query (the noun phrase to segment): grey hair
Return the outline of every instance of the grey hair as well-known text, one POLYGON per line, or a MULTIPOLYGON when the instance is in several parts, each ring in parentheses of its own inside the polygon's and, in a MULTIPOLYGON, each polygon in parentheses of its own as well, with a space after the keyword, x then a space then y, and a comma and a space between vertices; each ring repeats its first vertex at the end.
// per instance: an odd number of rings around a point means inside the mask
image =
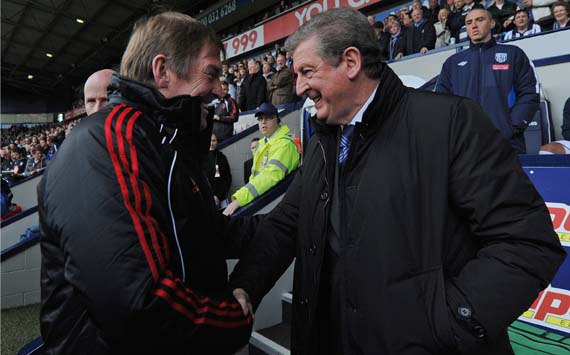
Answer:
POLYGON ((336 67, 341 63, 344 50, 352 46, 359 50, 363 58, 362 65, 364 73, 370 78, 375 79, 379 78, 382 71, 381 52, 374 30, 362 13, 348 8, 335 8, 316 15, 303 25, 287 39, 285 45, 286 51, 294 52, 300 43, 316 35, 319 45, 316 49, 318 54, 325 62, 336 67))
POLYGON ((147 18, 141 18, 135 24, 127 46, 121 60, 120 75, 154 86, 155 82, 152 67, 153 58, 159 54, 164 54, 168 59, 168 64, 177 77, 187 79, 189 67, 195 62, 201 49, 208 42, 221 52, 225 54, 223 45, 214 32, 200 22, 185 14, 174 12, 163 12, 147 18))
POLYGON ((251 64, 255 65, 257 68, 258 69, 262 70, 262 64, 258 61, 253 59, 249 59, 248 61, 248 65, 251 64))

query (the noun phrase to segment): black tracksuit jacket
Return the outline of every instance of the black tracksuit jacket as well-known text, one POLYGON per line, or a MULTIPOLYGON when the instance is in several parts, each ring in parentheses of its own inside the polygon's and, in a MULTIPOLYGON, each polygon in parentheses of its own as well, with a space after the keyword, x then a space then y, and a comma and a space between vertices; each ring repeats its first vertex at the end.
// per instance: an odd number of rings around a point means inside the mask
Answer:
POLYGON ((41 328, 46 354, 169 354, 173 353, 204 354, 231 354, 248 343, 253 318, 245 316, 228 288, 226 258, 238 256, 247 243, 247 227, 216 212, 212 193, 206 178, 200 169, 200 158, 207 153, 210 142, 211 118, 207 131, 199 131, 200 101, 189 96, 166 99, 155 90, 140 83, 113 76, 111 85, 110 106, 85 119, 73 131, 49 166, 38 188, 42 259, 41 282, 42 299, 41 328))
POLYGON ((328 324, 317 316, 323 298, 320 292, 323 276, 323 261, 331 225, 331 203, 339 128, 315 121, 316 133, 305 151, 304 163, 282 201, 260 224, 248 255, 241 259, 230 279, 232 286, 246 289, 255 307, 295 257, 292 323, 292 354, 324 354, 323 345, 333 340, 323 338, 323 327, 335 327, 343 347, 336 352, 344 354, 420 355, 425 354, 512 354, 506 327, 521 314, 550 282, 566 255, 555 233, 545 204, 522 169, 516 155, 477 104, 468 99, 405 88, 392 71, 385 65, 375 98, 356 127, 339 185, 341 254, 338 259, 337 281, 342 285, 338 302, 344 307, 338 316, 341 324, 328 324))

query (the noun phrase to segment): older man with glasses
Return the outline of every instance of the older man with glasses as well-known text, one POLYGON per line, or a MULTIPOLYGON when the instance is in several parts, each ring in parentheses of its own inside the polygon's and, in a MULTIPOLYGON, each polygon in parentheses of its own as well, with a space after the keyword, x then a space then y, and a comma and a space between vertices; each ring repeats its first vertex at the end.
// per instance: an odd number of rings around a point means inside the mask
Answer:
POLYGON ((260 132, 265 137, 260 140, 259 145, 254 155, 250 178, 248 183, 238 190, 232 196, 232 201, 224 211, 224 215, 232 215, 237 209, 250 203, 258 197, 279 183, 287 175, 298 167, 299 161, 299 153, 296 145, 293 140, 289 135, 290 130, 288 126, 281 123, 277 109, 274 105, 268 103, 264 103, 254 112, 257 119, 260 132))

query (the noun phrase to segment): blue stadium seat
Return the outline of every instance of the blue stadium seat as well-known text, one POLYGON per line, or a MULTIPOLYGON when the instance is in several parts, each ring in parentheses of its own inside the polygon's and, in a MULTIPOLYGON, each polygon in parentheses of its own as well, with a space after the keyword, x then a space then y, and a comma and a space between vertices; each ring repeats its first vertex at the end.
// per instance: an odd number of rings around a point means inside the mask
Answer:
POLYGON ((550 113, 550 102, 547 100, 541 99, 539 109, 535 114, 524 134, 525 138, 527 154, 538 154, 540 147, 553 141, 554 135, 553 122, 550 113))

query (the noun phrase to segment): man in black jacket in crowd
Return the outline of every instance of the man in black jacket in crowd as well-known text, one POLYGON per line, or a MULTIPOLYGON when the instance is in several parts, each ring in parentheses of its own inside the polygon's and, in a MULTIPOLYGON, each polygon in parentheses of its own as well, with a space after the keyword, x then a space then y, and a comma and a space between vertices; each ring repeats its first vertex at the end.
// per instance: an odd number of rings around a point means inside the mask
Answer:
POLYGON ((239 110, 236 102, 229 93, 229 86, 228 82, 224 81, 221 84, 223 94, 222 95, 215 106, 213 120, 214 118, 213 127, 213 131, 221 142, 233 136, 234 130, 234 123, 239 119, 239 110))
POLYGON ((506 0, 496 0, 494 4, 489 7, 488 10, 492 15, 495 22, 495 26, 493 29, 493 33, 496 34, 501 33, 507 29, 504 25, 509 18, 514 17, 515 13, 517 10, 517 4, 506 0))
POLYGON ((406 29, 402 28, 400 21, 394 20, 391 24, 389 31, 390 37, 387 41, 385 41, 384 45, 381 49, 382 58, 386 58, 388 60, 398 60, 402 58, 406 53, 406 29))
POLYGON ((220 202, 225 199, 231 185, 232 179, 231 172, 227 158, 222 152, 217 149, 218 141, 216 134, 212 134, 211 139, 210 149, 202 164, 202 169, 208 180, 212 189, 216 205, 219 206, 220 202))
POLYGON ((292 315, 292 354, 384 354, 388 355, 449 354, 512 354, 506 329, 533 301, 552 279, 565 255, 553 227, 545 204, 522 169, 515 153, 494 127, 477 103, 469 99, 406 88, 389 67, 378 61, 379 51, 373 30, 359 12, 342 7, 318 14, 289 37, 285 46, 293 55, 298 75, 297 94, 309 96, 315 103, 317 112, 312 121, 316 132, 305 151, 304 164, 281 202, 261 223, 247 255, 241 259, 230 281, 241 303, 246 304, 248 293, 254 308, 295 258, 292 315))
POLYGON ((434 25, 431 21, 424 18, 424 14, 422 9, 414 9, 412 12, 413 26, 407 29, 406 55, 418 53, 425 54, 429 50, 434 48, 436 39, 435 29, 434 25))
POLYGON ((238 102, 241 111, 246 111, 253 110, 260 106, 264 102, 266 101, 267 95, 267 82, 262 73, 260 63, 251 59, 248 63, 248 68, 249 74, 242 83, 238 102))
POLYGON ((251 330, 252 318, 246 307, 242 309, 227 287, 227 257, 239 257, 247 243, 246 228, 217 213, 212 192, 199 164, 210 146, 212 114, 206 107, 213 97, 222 95, 220 84, 222 43, 210 29, 187 15, 167 11, 137 22, 121 61, 120 75, 112 75, 108 105, 76 126, 47 169, 38 187, 38 198, 42 260, 41 287, 42 294, 41 329, 45 354, 171 354, 183 352, 201 354, 232 354, 247 343, 251 330))

